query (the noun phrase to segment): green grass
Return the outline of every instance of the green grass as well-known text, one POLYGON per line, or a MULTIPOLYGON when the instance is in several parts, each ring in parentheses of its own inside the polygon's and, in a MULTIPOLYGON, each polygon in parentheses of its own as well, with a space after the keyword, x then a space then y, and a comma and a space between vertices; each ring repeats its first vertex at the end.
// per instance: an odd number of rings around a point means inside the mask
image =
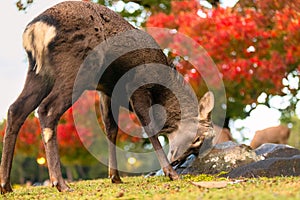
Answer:
POLYGON ((56 190, 56 188, 40 186, 36 187, 30 186, 14 186, 14 192, 3 196, 4 199, 52 199, 59 200, 61 199, 68 200, 87 199, 85 200, 100 199, 173 199, 197 199, 201 200, 210 199, 228 199, 232 200, 241 199, 241 200, 256 199, 266 200, 271 199, 296 199, 300 199, 300 177, 283 177, 271 178, 245 179, 241 182, 230 184, 223 188, 218 189, 216 188, 209 189, 196 186, 191 183, 193 182, 206 181, 219 181, 224 180, 233 181, 226 179, 220 179, 204 175, 198 176, 184 176, 180 181, 171 181, 166 177, 155 177, 145 178, 140 176, 138 177, 123 177, 124 184, 111 184, 109 179, 90 180, 71 183, 69 184, 74 190, 73 192, 61 193, 56 190))

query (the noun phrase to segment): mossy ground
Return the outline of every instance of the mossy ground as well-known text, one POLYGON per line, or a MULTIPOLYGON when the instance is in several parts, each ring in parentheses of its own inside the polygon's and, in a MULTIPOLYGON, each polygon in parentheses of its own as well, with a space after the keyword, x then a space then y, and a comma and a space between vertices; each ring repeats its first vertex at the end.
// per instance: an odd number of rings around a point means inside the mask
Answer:
POLYGON ((171 181, 166 177, 155 177, 145 178, 141 176, 135 177, 123 177, 124 184, 111 184, 109 179, 90 180, 74 182, 69 184, 74 190, 73 192, 61 193, 56 190, 56 188, 41 186, 34 187, 32 186, 14 186, 14 192, 1 196, 5 199, 49 199, 49 200, 53 199, 57 200, 61 199, 70 200, 85 199, 89 200, 96 199, 181 199, 199 199, 203 200, 208 199, 228 199, 233 200, 240 199, 244 200, 253 199, 269 200, 267 199, 300 199, 300 177, 285 177, 269 178, 247 179, 234 183, 229 183, 225 188, 213 188, 211 189, 199 187, 192 184, 192 182, 207 181, 219 181, 223 180, 234 181, 234 180, 216 178, 211 176, 201 175, 199 176, 184 176, 181 180, 175 181, 171 181))

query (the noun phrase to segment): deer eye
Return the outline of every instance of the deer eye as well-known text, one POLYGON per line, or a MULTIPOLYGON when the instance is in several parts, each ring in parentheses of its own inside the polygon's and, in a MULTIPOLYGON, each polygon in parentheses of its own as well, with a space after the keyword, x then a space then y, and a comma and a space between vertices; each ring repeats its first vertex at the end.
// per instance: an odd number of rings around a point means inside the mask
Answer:
POLYGON ((193 142, 193 144, 199 142, 200 141, 200 137, 197 137, 193 142))

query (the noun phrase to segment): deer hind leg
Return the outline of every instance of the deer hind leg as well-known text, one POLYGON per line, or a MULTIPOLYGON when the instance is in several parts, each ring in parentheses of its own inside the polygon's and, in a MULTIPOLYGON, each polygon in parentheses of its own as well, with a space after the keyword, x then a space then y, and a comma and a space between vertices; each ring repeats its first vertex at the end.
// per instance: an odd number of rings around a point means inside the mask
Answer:
POLYGON ((135 91, 131 97, 131 105, 134 111, 138 117, 148 136, 150 141, 152 144, 158 158, 160 165, 163 170, 165 175, 169 177, 171 180, 175 180, 179 179, 179 177, 175 170, 174 170, 170 164, 164 151, 158 139, 158 135, 155 133, 156 129, 155 127, 156 123, 151 123, 150 112, 150 108, 152 104, 151 95, 149 91, 143 89, 139 89, 135 91))
POLYGON ((15 145, 18 133, 22 125, 27 117, 31 112, 35 110, 42 100, 49 92, 49 84, 48 86, 41 76, 36 76, 33 71, 28 71, 27 78, 23 90, 20 95, 17 99, 10 107, 8 111, 6 132, 4 136, 2 156, 1 163, 0 171, 1 189, 1 193, 11 192, 12 190, 10 183, 10 176, 12 164, 15 145))
POLYGON ((60 118, 66 110, 72 106, 72 92, 73 92, 72 88, 62 88, 61 86, 65 84, 59 83, 60 86, 56 85, 53 89, 51 93, 44 99, 39 107, 38 113, 42 129, 42 137, 45 149, 46 156, 48 167, 50 179, 52 186, 56 186, 59 191, 69 191, 71 190, 62 177, 60 160, 57 141, 57 128, 58 122, 60 118))
POLYGON ((117 109, 116 116, 116 121, 115 121, 112 113, 111 98, 103 93, 101 93, 100 103, 101 103, 100 107, 101 111, 102 120, 105 127, 105 130, 107 134, 107 136, 109 140, 109 178, 111 179, 112 183, 122 183, 117 167, 116 146, 116 142, 118 130, 117 119, 118 121, 118 112, 119 106, 115 107, 117 109))

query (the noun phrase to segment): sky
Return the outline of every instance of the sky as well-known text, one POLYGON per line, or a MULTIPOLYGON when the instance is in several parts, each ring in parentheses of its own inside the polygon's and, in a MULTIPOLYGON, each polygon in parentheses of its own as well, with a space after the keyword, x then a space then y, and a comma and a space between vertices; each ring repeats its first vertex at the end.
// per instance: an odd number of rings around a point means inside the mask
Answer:
MULTIPOLYGON (((26 54, 22 46, 22 33, 28 23, 36 16, 44 10, 61 1, 62 0, 35 0, 35 2, 26 12, 18 11, 14 2, 18 0, 12 1, 2 0, 0 3, 0 23, 1 27, 0 48, 0 90, 2 95, 0 99, 0 121, 5 118, 10 104, 12 104, 18 96, 22 89, 25 81, 27 69, 27 61, 26 54)), ((258 130, 279 124, 279 118, 280 114, 277 110, 268 108, 264 106, 260 106, 255 110, 254 110, 246 120, 239 120, 234 123, 234 127, 238 128, 243 126, 247 128, 244 131, 247 136, 251 138, 256 130, 258 130)), ((239 138, 239 133, 233 130, 233 135, 235 138, 239 138)))
POLYGON ((29 22, 36 16, 44 10, 53 5, 62 1, 56 0, 47 1, 43 0, 35 0, 35 3, 30 7, 26 13, 18 10, 14 2, 17 0, 13 1, 2 0, 0 3, 0 23, 1 27, 0 38, 0 90, 2 94, 0 101, 0 121, 4 118, 6 118, 7 109, 14 101, 18 96, 22 89, 25 81, 27 69, 27 59, 26 54, 22 46, 22 34, 28 22, 29 22))

